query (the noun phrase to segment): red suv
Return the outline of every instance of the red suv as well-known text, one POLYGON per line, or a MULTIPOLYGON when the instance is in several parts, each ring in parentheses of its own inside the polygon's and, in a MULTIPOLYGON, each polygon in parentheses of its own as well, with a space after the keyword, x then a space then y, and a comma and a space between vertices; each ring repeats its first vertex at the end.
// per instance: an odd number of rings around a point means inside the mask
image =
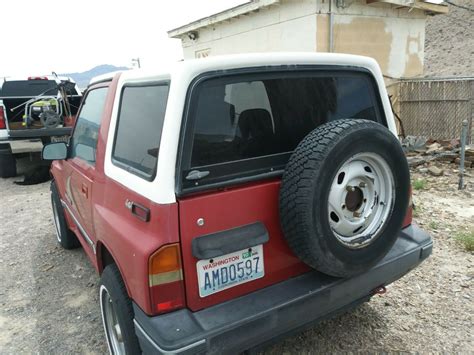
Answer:
POLYGON ((227 56, 181 62, 161 72, 130 71, 94 79, 85 94, 69 144, 55 143, 44 147, 43 159, 53 160, 51 195, 58 242, 67 249, 82 246, 100 275, 100 302, 107 341, 111 353, 232 353, 254 348, 340 311, 369 300, 376 291, 407 273, 431 253, 432 239, 411 222, 409 170, 396 134, 396 129, 380 68, 373 59, 351 55, 294 53, 227 56))

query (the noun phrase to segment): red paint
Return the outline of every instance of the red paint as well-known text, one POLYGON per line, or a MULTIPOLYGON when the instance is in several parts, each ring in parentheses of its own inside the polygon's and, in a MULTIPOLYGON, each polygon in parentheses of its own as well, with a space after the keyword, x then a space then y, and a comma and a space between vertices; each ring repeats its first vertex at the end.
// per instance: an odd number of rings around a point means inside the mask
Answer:
POLYGON ((106 142, 114 99, 119 75, 111 82, 94 85, 91 89, 105 86, 109 87, 98 139, 95 167, 90 166, 79 159, 70 159, 63 161, 56 161, 52 164, 51 171, 57 184, 62 200, 66 201, 81 224, 86 230, 89 236, 96 244, 97 251, 96 255, 80 235, 79 231, 72 218, 66 213, 69 226, 76 234, 89 258, 98 272, 102 272, 103 268, 102 252, 105 247, 113 257, 121 273, 130 296, 147 314, 153 314, 148 283, 148 260, 150 255, 165 244, 179 242, 178 215, 178 204, 161 205, 155 204, 135 193, 126 187, 105 176, 103 168, 106 142), (150 221, 146 223, 133 216, 124 204, 127 199, 131 200, 145 207, 150 209, 150 221), (71 194, 75 202, 74 206, 69 204, 66 195, 66 183, 69 176, 71 181, 71 194))
POLYGON ((73 127, 75 123, 76 116, 65 116, 64 119, 64 126, 69 127, 73 127))
MULTIPOLYGON (((95 166, 89 165, 79 159, 71 159, 53 162, 51 170, 63 201, 65 201, 96 246, 96 255, 80 235, 79 231, 72 218, 66 212, 66 217, 69 227, 77 234, 86 253, 99 273, 104 269, 102 257, 105 249, 112 255, 121 273, 130 297, 149 315, 170 311, 185 306, 195 311, 229 300, 307 272, 311 269, 301 262, 290 250, 283 237, 279 221, 278 202, 280 183, 278 179, 270 181, 248 184, 230 189, 209 193, 204 193, 180 199, 178 203, 161 205, 150 201, 104 175, 104 160, 106 143, 119 74, 111 82, 94 85, 91 89, 105 86, 109 88, 98 138, 95 166), (199 296, 196 264, 198 260, 192 255, 191 242, 196 237, 253 223, 259 221, 265 224, 271 238, 263 247, 265 274, 263 278, 245 283, 203 298, 199 296), (149 257, 163 245, 180 242, 184 275, 184 291, 182 282, 175 282, 162 286, 153 286, 154 291, 158 288, 160 292, 149 292, 149 257), (128 199, 150 210, 150 222, 144 222, 132 214, 125 204, 128 199), (200 226, 196 223, 199 218, 204 218, 204 225, 200 226)), ((409 209, 404 225, 411 223, 411 209, 409 209)))
POLYGON ((406 227, 410 225, 412 222, 413 213, 413 209, 412 205, 410 205, 407 210, 407 212, 405 218, 403 222, 402 227, 406 227))
POLYGON ((249 185, 224 191, 200 195, 182 199, 179 202, 181 242, 186 291, 187 304, 190 309, 195 311, 257 290, 309 271, 309 267, 302 263, 291 251, 284 240, 280 227, 278 208, 278 201, 280 181, 271 181, 249 185), (203 298, 199 296, 196 264, 198 260, 192 255, 191 245, 192 239, 204 235, 237 227, 253 223, 259 221, 264 223, 269 233, 270 241, 263 245, 265 277, 242 284, 203 298), (204 218, 204 226, 198 226, 196 222, 200 218, 204 218))
POLYGON ((1 105, 0 108, 0 129, 6 129, 6 121, 5 116, 4 109, 1 105))
POLYGON ((406 227, 408 226, 412 223, 413 213, 412 191, 412 188, 410 185, 409 194, 409 205, 406 213, 405 218, 403 222, 402 227, 406 227))

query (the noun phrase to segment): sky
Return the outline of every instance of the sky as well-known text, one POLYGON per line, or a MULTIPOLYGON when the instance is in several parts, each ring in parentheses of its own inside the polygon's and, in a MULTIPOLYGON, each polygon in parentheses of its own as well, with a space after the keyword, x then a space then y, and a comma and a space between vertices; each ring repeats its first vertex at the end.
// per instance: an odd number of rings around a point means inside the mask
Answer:
POLYGON ((248 1, 245 0, 84 0, 74 1, 68 0, 4 0, 0 5, 0 34, 2 41, 0 48, 0 76, 46 75, 54 71, 59 73, 82 72, 101 64, 132 67, 132 58, 139 57, 143 68, 152 68, 182 59, 182 53, 180 40, 168 38, 167 31, 201 18, 248 1))

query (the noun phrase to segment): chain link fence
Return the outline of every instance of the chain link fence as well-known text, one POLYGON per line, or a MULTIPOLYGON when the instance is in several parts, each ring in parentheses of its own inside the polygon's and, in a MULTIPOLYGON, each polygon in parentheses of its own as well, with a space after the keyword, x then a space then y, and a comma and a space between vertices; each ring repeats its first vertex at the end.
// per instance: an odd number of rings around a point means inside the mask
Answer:
POLYGON ((469 143, 474 141, 473 117, 474 113, 474 77, 460 78, 412 79, 399 81, 398 93, 399 113, 406 135, 422 136, 437 139, 452 139, 460 137, 463 119, 468 121, 468 139, 469 143))

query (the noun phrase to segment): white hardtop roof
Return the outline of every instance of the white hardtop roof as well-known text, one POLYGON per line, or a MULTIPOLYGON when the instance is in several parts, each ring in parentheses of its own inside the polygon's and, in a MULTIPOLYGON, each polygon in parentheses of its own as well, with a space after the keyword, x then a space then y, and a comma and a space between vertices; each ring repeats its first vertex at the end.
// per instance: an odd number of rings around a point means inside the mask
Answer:
POLYGON ((90 80, 89 85, 100 82, 110 80, 112 80, 114 76, 118 73, 122 73, 124 71, 118 70, 120 71, 115 71, 99 75, 94 77, 90 80))
MULTIPOLYGON (((277 52, 273 53, 258 53, 216 56, 199 59, 191 59, 170 64, 164 71, 162 66, 159 70, 147 69, 136 69, 121 72, 121 80, 143 81, 171 79, 175 76, 196 76, 203 73, 212 71, 256 67, 282 66, 301 65, 324 65, 347 66, 360 67, 368 69, 374 73, 379 71, 378 63, 373 59, 368 57, 356 55, 333 53, 291 52, 277 52)), ((119 72, 114 72, 95 77, 91 80, 90 84, 97 83, 103 81, 110 80, 119 72)))
POLYGON ((176 202, 175 185, 176 181, 175 170, 178 157, 180 135, 183 118, 186 108, 186 96, 193 81, 202 74, 212 72, 217 72, 222 75, 234 69, 254 68, 273 69, 297 68, 295 66, 338 66, 358 68, 365 68, 374 75, 379 91, 389 129, 396 135, 396 127, 394 122, 388 97, 380 68, 374 59, 355 55, 306 52, 307 53, 276 53, 231 55, 181 61, 167 66, 160 66, 157 70, 143 69, 136 69, 123 72, 118 79, 108 134, 104 168, 105 174, 123 185, 131 187, 134 191, 156 203, 167 204, 176 202), (154 83, 170 80, 168 101, 162 130, 156 177, 153 181, 147 181, 120 168, 112 163, 112 151, 121 102, 122 88, 128 85, 154 83))

